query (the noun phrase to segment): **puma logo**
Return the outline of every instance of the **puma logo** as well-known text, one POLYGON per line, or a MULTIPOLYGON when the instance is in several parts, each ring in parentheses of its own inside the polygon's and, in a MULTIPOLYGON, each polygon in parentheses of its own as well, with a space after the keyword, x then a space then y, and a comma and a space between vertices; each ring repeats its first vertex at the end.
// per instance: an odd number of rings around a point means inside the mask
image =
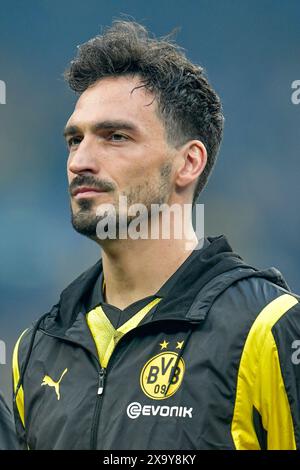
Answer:
POLYGON ((62 373, 60 379, 56 382, 49 376, 47 375, 44 377, 42 382, 41 385, 42 386, 48 385, 50 387, 54 387, 57 397, 58 400, 60 400, 60 383, 64 375, 67 373, 68 369, 66 368, 62 373))

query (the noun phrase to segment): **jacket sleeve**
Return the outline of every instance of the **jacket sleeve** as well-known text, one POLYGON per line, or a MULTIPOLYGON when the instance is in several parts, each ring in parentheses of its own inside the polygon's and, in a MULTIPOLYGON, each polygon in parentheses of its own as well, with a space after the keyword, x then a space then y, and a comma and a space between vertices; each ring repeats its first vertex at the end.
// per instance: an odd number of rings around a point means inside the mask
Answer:
POLYGON ((22 384, 19 384, 20 375, 21 367, 21 359, 24 354, 22 350, 22 341, 28 330, 25 330, 20 337, 17 342, 14 349, 13 356, 13 362, 12 366, 13 374, 13 408, 15 423, 16 433, 19 444, 22 449, 28 449, 26 440, 25 419, 24 396, 24 392, 22 384))
POLYGON ((300 449, 300 427, 299 412, 300 408, 299 391, 299 368, 293 359, 295 352, 293 345, 300 337, 300 315, 299 302, 295 296, 288 294, 283 294, 268 304, 258 315, 250 330, 246 340, 241 358, 238 375, 235 406, 232 424, 232 435, 236 448, 242 450, 257 450, 261 449, 274 450, 293 450, 300 449))
POLYGON ((0 450, 14 450, 18 448, 16 433, 11 412, 5 402, 3 397, 0 392, 0 450))

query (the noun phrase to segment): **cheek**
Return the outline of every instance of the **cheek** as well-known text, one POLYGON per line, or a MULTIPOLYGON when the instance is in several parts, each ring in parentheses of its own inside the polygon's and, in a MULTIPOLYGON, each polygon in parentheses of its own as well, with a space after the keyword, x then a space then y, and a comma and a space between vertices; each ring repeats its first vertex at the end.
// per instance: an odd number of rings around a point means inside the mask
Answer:
POLYGON ((151 182, 156 181, 158 172, 153 166, 140 162, 132 168, 127 168, 123 170, 125 171, 120 172, 118 178, 116 178, 119 188, 125 189, 129 187, 143 186, 147 186, 151 182))
POLYGON ((124 169, 124 175, 125 173, 132 178, 139 178, 146 179, 151 175, 153 176, 159 173, 160 168, 166 161, 166 154, 162 153, 161 149, 149 146, 144 146, 136 155, 132 155, 132 165, 131 165, 124 169))

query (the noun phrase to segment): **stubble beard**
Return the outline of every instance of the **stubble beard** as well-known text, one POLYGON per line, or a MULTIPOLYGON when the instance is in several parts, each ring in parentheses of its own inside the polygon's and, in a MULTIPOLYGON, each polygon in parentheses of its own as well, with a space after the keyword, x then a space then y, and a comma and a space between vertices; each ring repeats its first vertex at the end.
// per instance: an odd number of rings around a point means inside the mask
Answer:
MULTIPOLYGON (((167 203, 171 188, 170 179, 172 167, 172 163, 168 161, 161 166, 158 180, 154 183, 147 179, 141 184, 130 188, 119 195, 127 198, 127 209, 134 204, 143 204, 147 210, 148 217, 150 217, 152 204, 159 205, 167 203)), ((118 238, 120 227, 120 220, 119 201, 115 199, 112 203, 115 209, 114 214, 109 214, 97 215, 96 212, 98 207, 92 199, 83 199, 76 202, 80 208, 76 212, 71 208, 71 220, 73 228, 79 233, 99 243, 102 241, 97 237, 97 224, 106 217, 106 221, 111 216, 116 224, 116 233, 118 238)), ((127 229, 136 216, 130 216, 126 214, 127 229)))

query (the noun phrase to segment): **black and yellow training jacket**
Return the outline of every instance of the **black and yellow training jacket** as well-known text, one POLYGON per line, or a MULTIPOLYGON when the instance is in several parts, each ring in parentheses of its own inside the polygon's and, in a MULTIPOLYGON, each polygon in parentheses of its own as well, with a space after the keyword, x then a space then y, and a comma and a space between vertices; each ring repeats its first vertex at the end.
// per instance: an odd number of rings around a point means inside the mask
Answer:
POLYGON ((106 316, 102 302, 86 312, 84 299, 98 281, 102 268, 101 261, 74 281, 61 295, 59 303, 21 335, 14 352, 13 362, 14 384, 14 409, 18 436, 23 448, 36 449, 149 449, 153 450, 176 449, 300 449, 300 315, 299 298, 291 292, 279 272, 274 268, 260 271, 246 264, 232 250, 224 236, 206 239, 204 248, 194 251, 168 282, 122 325, 115 328, 106 316))

